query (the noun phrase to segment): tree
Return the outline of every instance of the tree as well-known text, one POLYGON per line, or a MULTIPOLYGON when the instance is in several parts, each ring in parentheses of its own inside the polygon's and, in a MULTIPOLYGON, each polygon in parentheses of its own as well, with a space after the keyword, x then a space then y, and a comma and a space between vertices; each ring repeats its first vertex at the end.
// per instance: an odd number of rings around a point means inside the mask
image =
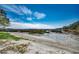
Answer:
POLYGON ((4 10, 0 9, 0 24, 4 27, 9 25, 9 20, 6 16, 6 12, 4 10))

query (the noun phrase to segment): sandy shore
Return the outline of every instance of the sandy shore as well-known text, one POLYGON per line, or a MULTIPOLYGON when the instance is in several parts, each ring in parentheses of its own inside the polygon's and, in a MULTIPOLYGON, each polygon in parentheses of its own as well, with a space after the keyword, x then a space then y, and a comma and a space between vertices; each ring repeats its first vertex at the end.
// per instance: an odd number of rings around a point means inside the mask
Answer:
MULTIPOLYGON (((58 48, 49 46, 42 44, 31 41, 27 40, 21 40, 17 41, 11 40, 13 41, 5 41, 5 43, 2 45, 0 45, 1 46, 3 47, 0 47, 0 53, 3 54, 23 54, 21 53, 26 54, 71 54, 73 52, 68 51, 58 48), (18 48, 19 46, 19 50, 18 48), (21 47, 21 48, 20 49, 20 47, 21 47)), ((4 42, 4 41, 3 41, 3 42, 4 42)))
POLYGON ((51 54, 49 53, 54 54, 58 53, 57 54, 59 53, 60 54, 66 54, 70 53, 70 54, 74 53, 78 53, 79 51, 79 50, 74 48, 75 47, 69 46, 67 45, 56 41, 51 39, 40 36, 37 36, 24 33, 14 32, 9 33, 16 36, 22 37, 26 40, 30 41, 31 43, 29 46, 29 51, 25 53, 40 53, 51 54))

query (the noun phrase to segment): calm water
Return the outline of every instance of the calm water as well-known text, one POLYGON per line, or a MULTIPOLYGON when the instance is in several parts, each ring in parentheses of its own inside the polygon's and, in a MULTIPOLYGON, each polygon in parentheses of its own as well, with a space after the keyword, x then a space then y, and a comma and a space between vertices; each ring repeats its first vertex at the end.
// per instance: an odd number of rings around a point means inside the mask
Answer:
POLYGON ((79 49, 79 35, 68 34, 56 33, 46 33, 42 35, 40 35, 46 38, 47 38, 57 41, 55 42, 59 42, 67 45, 67 46, 74 47, 78 49, 79 49))

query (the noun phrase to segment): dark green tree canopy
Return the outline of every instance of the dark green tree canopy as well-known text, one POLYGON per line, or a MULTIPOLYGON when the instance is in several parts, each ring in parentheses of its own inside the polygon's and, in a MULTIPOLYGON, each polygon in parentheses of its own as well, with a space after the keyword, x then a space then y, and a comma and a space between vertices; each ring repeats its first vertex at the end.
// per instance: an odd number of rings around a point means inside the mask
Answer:
POLYGON ((0 9, 0 24, 4 26, 8 26, 9 24, 9 20, 6 16, 6 12, 2 9, 0 9))

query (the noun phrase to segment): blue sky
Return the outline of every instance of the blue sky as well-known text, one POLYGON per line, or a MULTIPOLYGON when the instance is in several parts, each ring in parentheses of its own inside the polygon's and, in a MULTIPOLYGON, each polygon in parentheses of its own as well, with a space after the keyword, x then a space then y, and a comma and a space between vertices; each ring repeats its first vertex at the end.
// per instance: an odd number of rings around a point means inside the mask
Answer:
POLYGON ((63 4, 65 5, 61 4, 18 4, 14 5, 16 4, 12 5, 13 4, 8 5, 2 4, 4 5, 0 5, 0 8, 4 9, 6 11, 7 15, 7 16, 10 20, 10 24, 11 22, 10 26, 7 27, 12 28, 24 28, 22 29, 29 28, 33 28, 42 29, 40 28, 44 29, 47 28, 45 29, 49 28, 53 28, 62 27, 66 25, 68 25, 74 22, 79 20, 79 5, 75 4, 63 4))

